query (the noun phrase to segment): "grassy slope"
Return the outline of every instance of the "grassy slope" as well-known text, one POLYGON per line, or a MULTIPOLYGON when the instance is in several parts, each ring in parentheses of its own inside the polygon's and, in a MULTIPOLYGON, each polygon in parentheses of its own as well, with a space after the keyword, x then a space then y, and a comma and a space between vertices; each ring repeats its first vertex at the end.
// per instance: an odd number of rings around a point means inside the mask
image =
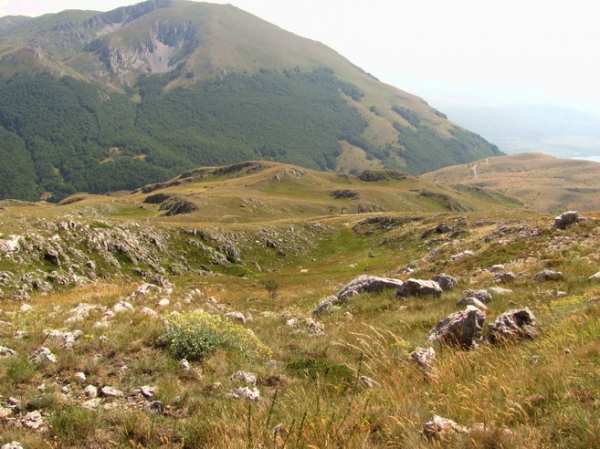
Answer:
MULTIPOLYGON (((165 190, 193 195, 194 202, 209 194, 219 198, 195 215, 157 218, 158 212, 141 202, 143 194, 115 198, 91 196, 66 206, 7 206, 0 214, 0 231, 5 236, 31 228, 50 236, 44 223, 73 219, 82 223, 101 221, 108 227, 130 220, 164 229, 175 242, 180 227, 248 234, 277 231, 283 245, 308 223, 328 228, 311 242, 280 258, 271 248, 256 246, 240 255, 245 266, 258 259, 264 270, 245 272, 245 278, 220 274, 171 276, 174 292, 128 298, 143 279, 137 277, 95 282, 85 287, 32 296, 33 312, 19 312, 21 303, 3 302, 0 344, 17 350, 17 356, 0 359, 0 395, 17 397, 30 410, 42 410, 53 428, 40 435, 0 420, 1 443, 19 439, 26 447, 44 447, 43 438, 60 448, 108 447, 187 448, 207 446, 223 448, 264 447, 346 447, 485 448, 594 447, 598 440, 598 337, 600 306, 590 299, 600 295, 600 287, 587 281, 600 262, 595 250, 600 234, 598 216, 562 232, 551 227, 550 217, 515 209, 510 212, 479 200, 477 212, 454 214, 432 206, 417 210, 398 208, 385 214, 323 214, 322 209, 332 202, 325 193, 334 188, 352 187, 366 197, 410 192, 412 187, 432 186, 416 179, 361 185, 326 174, 309 172, 304 177, 273 183, 273 177, 292 168, 276 165, 254 174, 215 177, 165 190), (519 276, 506 286, 515 292, 488 303, 487 322, 508 309, 529 306, 540 321, 543 333, 537 340, 506 347, 487 347, 468 352, 440 346, 434 374, 425 375, 405 358, 410 351, 426 344, 425 335, 438 321, 453 311, 463 289, 492 287, 492 274, 486 269, 499 262, 519 276), (245 325, 272 349, 274 364, 230 350, 220 350, 183 372, 166 348, 156 345, 168 313, 206 308, 212 296, 229 311, 240 311, 255 317, 245 325), (323 299, 360 274, 389 275, 407 264, 417 270, 409 276, 426 279, 442 271, 462 278, 458 287, 438 299, 410 298, 402 302, 392 300, 393 292, 356 297, 319 317, 327 335, 314 338, 285 324, 292 317, 300 319, 323 299), (124 403, 147 402, 134 395, 129 399, 102 399, 107 408, 83 409, 83 387, 89 383, 114 386, 127 393, 142 385, 157 386, 157 398, 166 408, 159 414, 124 403), (117 315, 105 329, 94 325, 103 315, 96 311, 85 321, 68 325, 64 321, 69 309, 82 302, 111 307, 122 298, 133 302, 135 311, 117 315), (419 431, 435 413, 469 426, 482 421, 489 431, 454 436, 444 441, 427 441, 419 431), (238 215, 240 199, 258 198, 285 220, 279 222, 247 214, 241 223, 219 223, 222 205, 231 199, 230 215, 238 215), (239 369, 256 373, 263 400, 253 404, 227 399, 225 393, 239 385, 228 378, 239 369), (81 330, 84 334, 69 351, 42 334, 45 329, 81 330), (27 355, 44 344, 58 356, 58 364, 33 365, 27 355), (530 278, 545 266, 564 272, 564 280, 542 284, 533 283, 530 278), (422 236, 442 222, 452 226, 459 234, 422 236), (368 390, 357 381, 359 374, 373 377, 382 387, 368 390), (161 317, 153 320, 140 312, 144 305, 158 310, 161 317), (450 256, 469 249, 476 255, 450 263, 450 256), (202 291, 188 305, 183 297, 194 288, 202 291), (155 303, 168 295, 172 305, 161 309, 155 303), (86 383, 75 381, 75 372, 86 372, 86 383), (22 340, 11 337, 15 329, 27 331, 22 340), (387 218, 382 222, 365 220, 375 216, 387 218), (558 290, 567 292, 567 297, 555 298, 558 290), (272 433, 278 423, 286 432, 272 433)), ((403 202, 408 208, 419 204, 414 199, 403 202)))
POLYGON ((530 208, 556 213, 569 209, 584 211, 600 210, 600 202, 597 194, 600 190, 600 164, 586 161, 555 158, 541 154, 526 154, 497 157, 468 164, 449 167, 422 175, 423 179, 446 185, 458 184, 491 188, 513 197, 518 198, 530 208), (476 165, 477 178, 474 178, 473 169, 476 165))

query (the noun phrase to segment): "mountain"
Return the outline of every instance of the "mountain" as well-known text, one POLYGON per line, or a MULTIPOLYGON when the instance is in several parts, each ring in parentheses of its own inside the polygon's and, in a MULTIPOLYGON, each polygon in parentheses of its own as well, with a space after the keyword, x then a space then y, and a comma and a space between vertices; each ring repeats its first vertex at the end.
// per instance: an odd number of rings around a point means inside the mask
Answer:
POLYGON ((525 205, 532 209, 554 213, 558 213, 568 209, 590 212, 600 210, 600 163, 573 159, 561 159, 538 153, 525 153, 521 154, 489 158, 472 163, 448 167, 422 175, 422 179, 441 185, 475 187, 491 189, 513 198, 517 198, 525 205))
POLYGON ((56 201, 77 191, 104 192, 131 189, 150 183, 163 181, 193 167, 230 164, 246 160, 269 159, 321 170, 357 172, 367 169, 394 169, 416 174, 446 166, 500 154, 497 148, 480 137, 448 121, 446 116, 419 98, 385 84, 320 43, 294 35, 230 5, 218 5, 178 0, 153 0, 103 13, 71 10, 35 18, 3 17, 0 25, 0 198, 36 199, 42 193, 56 201))
POLYGON ((541 105, 519 105, 495 107, 449 107, 445 111, 453 121, 474 131, 498 145, 501 150, 507 153, 540 152, 557 157, 597 156, 600 152, 600 118, 590 114, 571 108, 561 106, 539 104, 541 105))

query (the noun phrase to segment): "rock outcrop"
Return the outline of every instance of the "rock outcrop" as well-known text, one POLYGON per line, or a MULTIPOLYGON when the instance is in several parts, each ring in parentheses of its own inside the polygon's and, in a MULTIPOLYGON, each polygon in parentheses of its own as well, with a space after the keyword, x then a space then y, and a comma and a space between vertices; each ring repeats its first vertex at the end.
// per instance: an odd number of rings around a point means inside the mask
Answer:
POLYGON ((436 281, 430 280, 422 280, 410 278, 398 289, 395 295, 396 299, 403 299, 410 296, 440 296, 442 293, 442 289, 436 281))
POLYGON ((532 339, 537 337, 540 333, 539 325, 533 313, 527 308, 523 309, 519 309, 511 310, 497 317, 493 322, 489 324, 490 333, 489 338, 490 342, 494 343, 511 342, 517 342, 526 339, 532 339))
POLYGON ((475 307, 469 306, 465 310, 453 313, 439 322, 427 335, 427 340, 434 342, 439 342, 447 344, 459 346, 466 349, 471 348, 481 336, 483 326, 485 319, 485 313, 475 307))

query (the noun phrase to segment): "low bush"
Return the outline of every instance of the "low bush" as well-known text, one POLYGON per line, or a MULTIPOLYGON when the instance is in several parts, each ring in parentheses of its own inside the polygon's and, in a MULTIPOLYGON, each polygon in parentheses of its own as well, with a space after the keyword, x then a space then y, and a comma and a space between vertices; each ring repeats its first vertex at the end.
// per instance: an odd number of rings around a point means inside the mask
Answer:
POLYGON ((168 319, 166 331, 159 337, 158 342, 160 346, 168 346, 173 355, 180 359, 184 358, 190 361, 197 361, 209 356, 222 347, 236 350, 245 356, 269 357, 271 352, 251 331, 219 316, 200 311, 195 311, 171 316, 168 319))

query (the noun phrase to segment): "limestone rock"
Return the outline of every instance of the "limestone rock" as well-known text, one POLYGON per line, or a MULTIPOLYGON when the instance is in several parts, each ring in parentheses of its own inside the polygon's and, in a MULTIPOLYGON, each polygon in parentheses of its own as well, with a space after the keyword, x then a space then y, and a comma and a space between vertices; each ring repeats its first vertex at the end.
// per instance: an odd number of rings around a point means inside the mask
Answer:
POLYGON ((569 211, 561 214, 554 219, 555 223, 554 224, 556 228, 564 230, 570 225, 576 223, 579 217, 577 211, 569 211))
POLYGON ((511 272, 499 272, 495 274, 493 278, 494 282, 499 283, 513 282, 516 278, 515 274, 511 272))
POLYGON ((16 353, 15 351, 9 348, 2 346, 0 346, 0 356, 5 357, 9 357, 15 355, 16 353))
POLYGON ((183 369, 184 371, 188 371, 191 369, 191 365, 190 364, 187 360, 188 359, 181 359, 179 363, 179 364, 183 369))
POLYGON ((414 351, 409 354, 408 358, 409 360, 417 363, 420 367, 426 371, 431 371, 433 367, 432 362, 436 358, 436 353, 433 347, 429 347, 427 348, 418 348, 414 351))
POLYGON ((466 257, 470 257, 474 256, 474 252, 470 250, 467 250, 457 254, 450 257, 450 261, 454 261, 462 259, 466 257))
POLYGON ((597 272, 597 273, 593 275, 588 278, 589 281, 600 281, 600 272, 597 272))
POLYGON ((469 305, 465 310, 453 313, 438 323, 427 335, 427 340, 434 342, 437 341, 466 348, 472 347, 480 336, 485 319, 485 312, 469 305))
POLYGON ((244 399, 252 401, 257 401, 261 398, 259 390, 256 388, 241 387, 230 391, 226 396, 226 397, 233 399, 244 399))
POLYGON ((57 358, 47 347, 42 347, 37 350, 30 356, 30 360, 34 363, 40 364, 45 362, 49 362, 54 364, 57 363, 57 358))
POLYGON ((113 387, 108 386, 104 386, 100 391, 104 397, 120 397, 125 396, 123 392, 113 387))
POLYGON ((225 315, 230 321, 237 322, 244 324, 246 323, 246 318, 243 313, 239 312, 230 312, 225 314, 225 315))
POLYGON ((469 289, 462 292, 462 296, 466 298, 472 297, 477 299, 483 303, 488 303, 492 301, 492 296, 488 290, 484 289, 480 289, 476 290, 472 289, 469 289))
POLYGON ((403 282, 400 280, 392 278, 384 278, 367 275, 361 275, 354 279, 335 295, 339 300, 343 300, 353 296, 359 295, 363 293, 377 293, 387 289, 397 289, 402 286, 403 282))
POLYGON ((493 343, 497 343, 505 341, 519 341, 525 339, 533 339, 540 335, 540 329, 536 319, 532 312, 527 308, 524 309, 517 309, 511 310, 499 316, 489 325, 490 333, 489 339, 493 343))
POLYGON ((440 296, 442 293, 442 289, 436 281, 430 280, 422 280, 410 278, 396 291, 396 299, 402 299, 409 296, 440 296))
POLYGON ((21 443, 17 441, 12 441, 12 442, 2 445, 0 449, 23 449, 23 447, 21 443))
POLYGON ((380 388, 380 384, 378 382, 371 378, 363 375, 364 376, 359 376, 359 381, 367 388, 371 389, 380 388))
POLYGON ((426 423, 422 432, 424 436, 430 439, 435 438, 446 439, 450 437, 454 434, 466 434, 470 432, 466 427, 462 426, 451 420, 435 415, 434 415, 432 420, 426 423))
POLYGON ((152 386, 145 385, 140 387, 139 390, 142 395, 143 396, 148 399, 155 397, 157 389, 156 387, 152 386))
POLYGON ((450 290, 458 285, 458 278, 452 276, 445 273, 441 273, 443 274, 435 275, 432 280, 437 282, 443 291, 447 291, 450 290))
POLYGON ((534 280, 534 281, 538 282, 553 281, 557 281, 562 279, 563 277, 563 273, 548 269, 545 269, 535 275, 534 280))
POLYGON ((121 301, 119 302, 113 306, 112 310, 116 313, 120 313, 128 311, 132 311, 134 310, 133 305, 126 301, 121 301))
POLYGON ((71 332, 66 331, 64 332, 57 330, 53 329, 51 330, 45 330, 43 333, 45 337, 49 339, 60 340, 62 341, 61 347, 64 349, 72 349, 75 343, 76 339, 83 335, 83 331, 78 330, 71 332))
POLYGON ((257 380, 255 375, 249 372, 242 371, 238 371, 229 378, 233 381, 237 381, 236 380, 240 381, 246 385, 248 385, 252 386, 256 385, 256 380, 257 380))
POLYGON ((476 298, 472 297, 468 297, 470 298, 464 298, 460 300, 456 303, 456 306, 473 306, 479 309, 480 310, 484 311, 488 309, 481 301, 476 298))
POLYGON ((21 419, 21 423, 24 427, 28 429, 42 432, 41 431, 45 430, 44 426, 44 422, 40 412, 38 411, 33 411, 28 413, 21 419))
POLYGON ((159 316, 157 312, 152 309, 148 307, 145 307, 141 309, 140 312, 141 313, 148 316, 153 318, 157 318, 159 316))
POLYGON ((91 385, 86 386, 84 390, 84 393, 87 397, 92 398, 96 398, 98 395, 98 389, 96 386, 89 384, 91 385))

